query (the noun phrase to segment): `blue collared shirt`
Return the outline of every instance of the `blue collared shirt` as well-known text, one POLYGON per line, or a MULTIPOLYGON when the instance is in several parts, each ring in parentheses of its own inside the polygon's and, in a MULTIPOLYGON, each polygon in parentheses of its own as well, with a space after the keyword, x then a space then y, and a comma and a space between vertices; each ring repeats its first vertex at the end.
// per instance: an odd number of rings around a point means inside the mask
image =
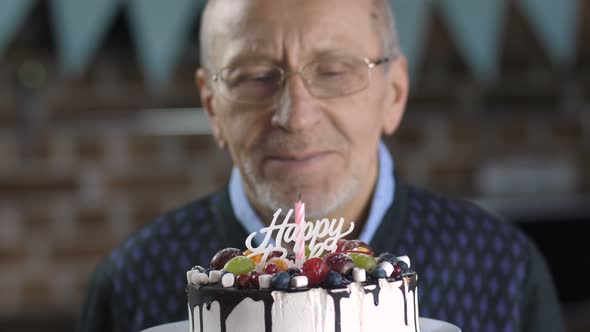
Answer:
MULTIPOLYGON (((379 155, 379 170, 377 182, 368 218, 360 234, 359 239, 366 243, 370 243, 382 220, 386 212, 392 204, 394 200, 395 184, 395 179, 393 175, 394 167, 394 162, 386 146, 381 142, 378 149, 379 155)), ((257 244, 261 243, 264 238, 263 234, 258 233, 265 226, 254 210, 245 193, 240 172, 237 167, 234 167, 229 182, 229 192, 230 200, 235 216, 248 233, 257 233, 254 239, 257 244)), ((291 207, 284 207, 287 209, 293 208, 291 207)))

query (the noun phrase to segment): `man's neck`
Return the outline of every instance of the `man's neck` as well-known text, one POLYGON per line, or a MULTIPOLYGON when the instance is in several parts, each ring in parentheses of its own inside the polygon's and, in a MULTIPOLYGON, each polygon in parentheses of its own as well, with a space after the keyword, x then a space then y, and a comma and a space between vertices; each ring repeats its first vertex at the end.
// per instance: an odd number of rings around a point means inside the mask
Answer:
POLYGON ((343 204, 343 206, 326 216, 324 217, 330 220, 344 218, 345 222, 343 229, 348 229, 351 222, 355 223, 354 231, 345 238, 350 239, 355 239, 359 238, 360 233, 368 217, 373 194, 376 185, 377 177, 377 168, 375 165, 375 170, 366 182, 358 195, 354 199, 347 203, 343 204))

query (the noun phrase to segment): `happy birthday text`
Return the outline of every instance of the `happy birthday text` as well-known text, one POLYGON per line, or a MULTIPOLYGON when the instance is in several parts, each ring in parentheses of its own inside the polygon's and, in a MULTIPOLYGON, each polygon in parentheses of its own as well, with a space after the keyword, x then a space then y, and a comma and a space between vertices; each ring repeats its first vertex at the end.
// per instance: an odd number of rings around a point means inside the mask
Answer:
POLYGON ((262 254, 261 262, 265 262, 269 254, 274 250, 282 252, 281 258, 285 258, 288 253, 287 249, 282 246, 283 243, 295 243, 294 248, 302 248, 300 241, 304 241, 307 245, 310 251, 308 258, 318 257, 325 251, 335 252, 337 248, 337 243, 339 239, 351 233, 354 228, 354 222, 351 222, 348 230, 342 232, 345 222, 344 218, 328 220, 327 218, 314 222, 306 222, 301 226, 297 224, 288 222, 294 210, 290 209, 281 224, 276 224, 283 209, 278 209, 274 214, 273 220, 269 226, 259 230, 259 234, 266 234, 264 239, 257 248, 252 245, 252 241, 258 232, 251 233, 246 240, 246 247, 253 252, 247 256, 249 257, 262 254), (277 231, 274 245, 270 242, 273 231, 277 231), (303 227, 304 237, 297 236, 299 227, 303 227), (317 241, 323 239, 322 243, 317 241))

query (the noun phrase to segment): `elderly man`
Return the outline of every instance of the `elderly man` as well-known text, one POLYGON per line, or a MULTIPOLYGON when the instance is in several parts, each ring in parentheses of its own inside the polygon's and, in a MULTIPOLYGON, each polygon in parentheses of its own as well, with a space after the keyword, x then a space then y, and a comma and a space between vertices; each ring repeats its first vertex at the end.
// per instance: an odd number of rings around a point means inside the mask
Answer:
POLYGON ((387 0, 217 0, 208 2, 202 22, 201 36, 202 64, 196 75, 203 107, 208 114, 215 139, 220 147, 228 150, 235 165, 229 185, 220 191, 166 214, 132 236, 103 261, 93 276, 82 321, 82 331, 136 331, 167 322, 187 319, 185 284, 185 271, 195 264, 206 265, 215 252, 224 247, 242 247, 247 235, 269 223, 278 208, 290 208, 300 192, 306 203, 307 219, 343 217, 348 221, 356 221, 355 233, 350 236, 368 242, 376 252, 389 252, 412 257, 414 269, 420 274, 420 315, 452 322, 466 331, 562 331, 562 321, 554 288, 542 257, 532 244, 512 226, 466 202, 451 200, 404 183, 395 176, 392 157, 380 141, 383 135, 394 134, 402 118, 408 94, 408 78, 406 60, 399 50, 391 8, 387 0))

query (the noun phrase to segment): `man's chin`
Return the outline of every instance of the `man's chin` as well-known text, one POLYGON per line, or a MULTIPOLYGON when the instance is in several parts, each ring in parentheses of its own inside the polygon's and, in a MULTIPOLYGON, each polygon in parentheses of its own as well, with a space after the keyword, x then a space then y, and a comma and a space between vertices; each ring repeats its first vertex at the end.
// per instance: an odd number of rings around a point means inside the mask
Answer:
POLYGON ((274 210, 279 208, 286 210, 293 208, 295 203, 298 199, 299 195, 301 195, 301 201, 305 203, 306 215, 309 221, 317 219, 321 219, 335 210, 339 207, 344 199, 341 197, 342 193, 339 195, 332 192, 316 191, 303 187, 301 188, 294 188, 288 191, 281 191, 280 195, 275 192, 273 198, 267 197, 266 205, 274 210))

